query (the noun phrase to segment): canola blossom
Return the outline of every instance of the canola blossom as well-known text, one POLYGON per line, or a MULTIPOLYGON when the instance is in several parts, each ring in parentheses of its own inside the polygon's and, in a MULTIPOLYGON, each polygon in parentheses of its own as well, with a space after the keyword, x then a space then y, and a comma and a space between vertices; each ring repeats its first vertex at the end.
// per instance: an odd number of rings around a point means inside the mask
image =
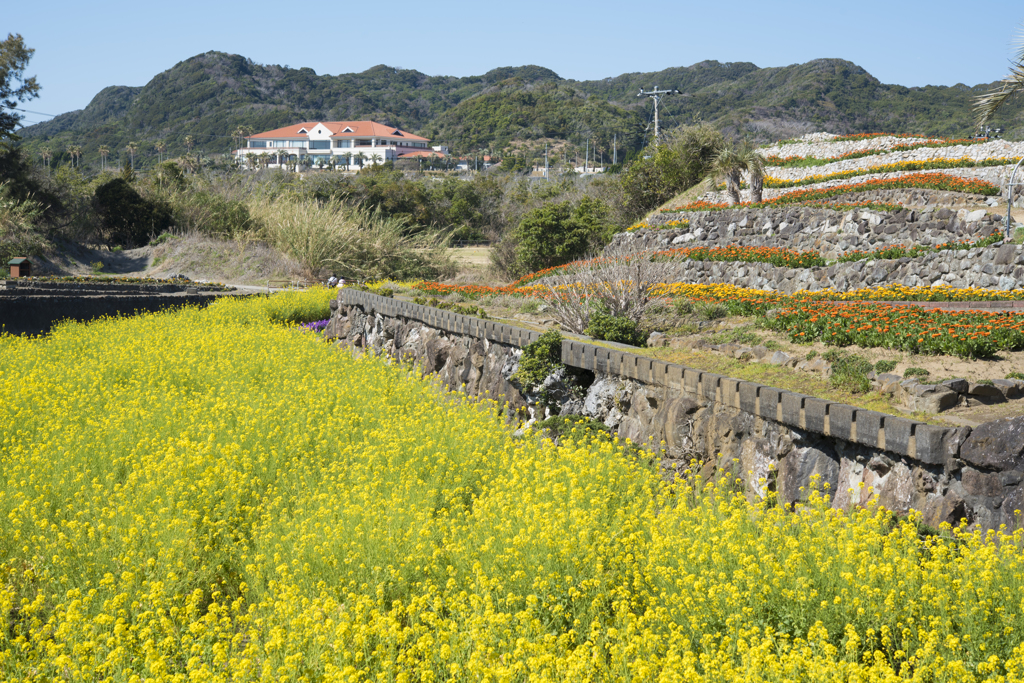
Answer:
POLYGON ((980 534, 959 527, 924 536, 915 519, 897 520, 872 504, 849 514, 831 509, 828 492, 810 491, 797 510, 735 493, 732 475, 706 487, 691 470, 669 483, 616 442, 566 438, 559 446, 532 433, 514 438, 495 406, 444 392, 406 367, 325 343, 296 324, 321 319, 330 291, 217 302, 207 308, 59 326, 44 338, 0 337, 0 520, 0 681, 919 681, 1021 680, 1024 672, 1023 532, 980 534))

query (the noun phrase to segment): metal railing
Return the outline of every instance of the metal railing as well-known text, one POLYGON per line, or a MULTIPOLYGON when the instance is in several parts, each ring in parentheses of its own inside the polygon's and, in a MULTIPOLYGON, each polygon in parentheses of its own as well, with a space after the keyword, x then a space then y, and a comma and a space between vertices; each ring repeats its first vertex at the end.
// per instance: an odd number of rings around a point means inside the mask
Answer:
POLYGON ((303 280, 293 280, 285 278, 280 278, 278 279, 268 279, 267 284, 267 294, 271 293, 272 288, 293 290, 304 289, 309 286, 307 281, 303 280))

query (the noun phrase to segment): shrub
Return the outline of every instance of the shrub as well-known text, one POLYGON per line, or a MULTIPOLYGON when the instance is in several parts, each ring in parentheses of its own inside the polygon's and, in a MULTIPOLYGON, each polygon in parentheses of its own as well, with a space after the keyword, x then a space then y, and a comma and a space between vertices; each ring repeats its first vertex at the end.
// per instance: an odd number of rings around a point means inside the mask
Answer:
POLYGON ((642 347, 646 345, 647 332, 635 321, 623 316, 610 315, 606 310, 592 313, 589 323, 584 332, 596 339, 642 347))
POLYGON ((834 388, 849 391, 853 393, 863 393, 870 390, 872 384, 865 374, 873 369, 872 363, 863 357, 838 349, 834 349, 822 354, 822 358, 832 364, 832 374, 830 378, 830 385, 834 388))
POLYGON ((726 305, 720 303, 702 302, 694 304, 694 310, 698 317, 706 321, 710 321, 727 317, 728 313, 728 309, 726 305))
POLYGON ((880 360, 875 363, 874 368, 876 372, 881 373, 887 373, 891 372, 895 369, 897 365, 897 361, 887 360, 880 360))
POLYGON ((561 363, 561 350, 562 334, 556 330, 551 330, 541 335, 538 340, 523 348, 518 368, 511 378, 522 386, 526 387, 535 386, 541 383, 547 376, 560 367, 564 367, 561 363))
POLYGON ((1017 379, 1024 380, 1024 373, 1018 372, 1011 372, 1006 375, 1006 379, 1017 379))
POLYGON ((631 218, 639 218, 682 191, 694 186, 707 175, 715 158, 724 146, 724 138, 718 130, 706 124, 683 128, 645 158, 641 157, 631 164, 622 178, 625 208, 631 218))
POLYGON ((904 371, 904 378, 919 377, 923 377, 929 375, 929 371, 921 368, 912 367, 908 368, 904 371))
POLYGON ((173 224, 172 213, 168 206, 162 202, 148 200, 143 197, 122 177, 117 177, 96 187, 93 201, 94 207, 102 222, 104 239, 110 245, 119 245, 129 247, 141 246, 147 243, 150 236, 169 230, 173 224))
POLYGON ((674 307, 677 314, 681 316, 692 314, 694 311, 694 305, 692 301, 688 299, 681 299, 683 298, 675 300, 674 307))
POLYGON ((526 214, 514 232, 516 266, 520 274, 536 271, 564 264, 584 256, 588 251, 597 246, 608 229, 607 217, 609 209, 599 200, 584 196, 575 206, 568 201, 543 205, 526 214))

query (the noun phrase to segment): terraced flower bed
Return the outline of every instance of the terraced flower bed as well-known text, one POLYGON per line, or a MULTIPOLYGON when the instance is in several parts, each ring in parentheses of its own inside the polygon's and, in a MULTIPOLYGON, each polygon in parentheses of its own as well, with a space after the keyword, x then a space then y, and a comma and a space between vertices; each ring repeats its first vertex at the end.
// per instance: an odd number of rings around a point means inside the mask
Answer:
POLYGON ((1013 165, 1020 161, 1020 157, 1001 157, 978 160, 967 157, 952 159, 934 159, 914 161, 903 161, 887 164, 881 164, 859 169, 853 169, 824 174, 813 174, 797 179, 789 179, 779 178, 768 175, 764 177, 764 186, 770 188, 783 188, 804 186, 874 174, 940 169, 986 167, 1013 165))
POLYGON ((731 314, 756 317, 762 327, 787 333, 793 341, 805 343, 819 341, 832 346, 856 345, 866 348, 891 348, 914 353, 951 355, 963 358, 986 358, 1001 350, 1012 351, 1024 349, 1024 314, 933 310, 919 307, 900 307, 871 301, 915 301, 1024 300, 1024 291, 956 290, 941 287, 925 288, 885 287, 839 294, 831 292, 802 292, 792 295, 719 285, 666 284, 660 291, 664 296, 723 305, 731 314))
POLYGON ((908 151, 924 148, 940 148, 958 146, 965 146, 988 143, 988 139, 967 139, 965 140, 950 140, 939 142, 932 140, 923 140, 919 142, 897 145, 883 149, 867 149, 857 150, 834 156, 821 158, 811 156, 805 157, 793 155, 784 157, 772 154, 765 157, 766 165, 785 168, 800 167, 811 167, 825 165, 840 161, 851 160, 871 156, 908 151))
POLYGON ((679 206, 661 209, 662 213, 723 210, 743 207, 756 208, 784 205, 806 204, 810 202, 824 200, 850 193, 876 190, 914 188, 948 191, 994 196, 1000 193, 999 187, 987 181, 975 179, 968 179, 941 173, 916 173, 894 178, 869 180, 858 183, 837 185, 832 187, 793 191, 759 203, 744 202, 736 204, 702 201, 693 202, 679 206))

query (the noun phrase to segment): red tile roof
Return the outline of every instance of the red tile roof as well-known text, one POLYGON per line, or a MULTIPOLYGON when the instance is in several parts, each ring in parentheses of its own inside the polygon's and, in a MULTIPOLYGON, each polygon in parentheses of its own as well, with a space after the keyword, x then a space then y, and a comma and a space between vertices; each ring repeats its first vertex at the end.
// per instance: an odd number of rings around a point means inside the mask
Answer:
POLYGON ((443 158, 446 156, 444 153, 430 149, 422 149, 400 154, 398 155, 398 159, 424 157, 430 157, 443 158))
POLYGON ((319 125, 329 130, 332 136, 341 137, 369 137, 420 142, 428 142, 428 138, 421 137, 396 128, 371 121, 315 122, 300 123, 250 136, 250 139, 285 138, 305 138, 307 133, 299 133, 300 130, 312 131, 319 125), (352 132, 342 132, 349 128, 352 132), (397 130, 401 135, 394 135, 397 130))

